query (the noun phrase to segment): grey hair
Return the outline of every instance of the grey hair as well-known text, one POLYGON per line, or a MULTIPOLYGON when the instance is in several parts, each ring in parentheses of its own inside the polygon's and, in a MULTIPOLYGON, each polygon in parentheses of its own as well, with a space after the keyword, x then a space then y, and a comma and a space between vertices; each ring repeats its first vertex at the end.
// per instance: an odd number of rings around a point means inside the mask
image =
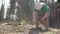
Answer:
POLYGON ((42 6, 40 2, 36 2, 35 4, 35 8, 38 3, 42 8, 42 6))

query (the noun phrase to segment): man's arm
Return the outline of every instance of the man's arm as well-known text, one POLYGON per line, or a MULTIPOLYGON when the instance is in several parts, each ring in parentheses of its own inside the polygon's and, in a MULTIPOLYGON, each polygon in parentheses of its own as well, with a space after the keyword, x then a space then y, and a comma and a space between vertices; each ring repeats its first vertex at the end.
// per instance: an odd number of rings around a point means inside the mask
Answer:
POLYGON ((41 21, 42 21, 49 16, 50 12, 50 8, 45 4, 43 5, 43 9, 45 13, 42 18, 41 21))
POLYGON ((49 14, 47 13, 45 13, 41 20, 42 21, 46 18, 47 18, 49 14))

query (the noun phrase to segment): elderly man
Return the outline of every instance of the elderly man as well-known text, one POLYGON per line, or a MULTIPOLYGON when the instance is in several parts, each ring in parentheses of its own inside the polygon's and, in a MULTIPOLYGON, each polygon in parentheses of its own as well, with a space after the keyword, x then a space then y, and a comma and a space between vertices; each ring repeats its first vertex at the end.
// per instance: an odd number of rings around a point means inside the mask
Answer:
MULTIPOLYGON (((35 5, 34 10, 35 14, 33 16, 35 15, 36 19, 35 24, 36 22, 36 29, 39 29, 39 24, 41 23, 44 22, 45 23, 45 27, 47 31, 48 30, 49 24, 48 20, 47 20, 49 16, 50 10, 50 8, 44 3, 36 2, 38 3, 35 3, 34 7, 35 5), (40 22, 40 23, 39 23, 39 22, 40 22)), ((40 27, 40 29, 41 29, 41 28, 40 27)))

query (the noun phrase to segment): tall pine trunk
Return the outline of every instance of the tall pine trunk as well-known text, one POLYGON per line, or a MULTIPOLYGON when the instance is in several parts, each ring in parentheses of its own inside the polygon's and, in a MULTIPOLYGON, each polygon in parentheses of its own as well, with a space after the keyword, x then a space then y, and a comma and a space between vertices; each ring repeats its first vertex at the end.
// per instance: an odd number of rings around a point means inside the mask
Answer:
MULTIPOLYGON (((16 4, 16 0, 10 0, 10 9, 7 14, 8 14, 7 17, 7 19, 11 20, 11 14, 13 18, 13 16, 14 16, 16 4)), ((13 19, 12 18, 12 20, 13 20, 13 19)))

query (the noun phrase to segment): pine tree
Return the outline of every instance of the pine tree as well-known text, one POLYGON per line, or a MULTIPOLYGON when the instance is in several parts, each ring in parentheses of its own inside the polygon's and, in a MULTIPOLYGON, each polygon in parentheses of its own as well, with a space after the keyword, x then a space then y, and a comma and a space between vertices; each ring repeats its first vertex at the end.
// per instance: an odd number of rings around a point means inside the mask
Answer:
POLYGON ((4 12, 4 4, 2 4, 0 14, 0 20, 2 21, 3 20, 4 12))
POLYGON ((16 4, 16 0, 10 0, 10 11, 8 13, 8 17, 9 21, 11 18, 11 14, 13 14, 14 16, 16 4))

